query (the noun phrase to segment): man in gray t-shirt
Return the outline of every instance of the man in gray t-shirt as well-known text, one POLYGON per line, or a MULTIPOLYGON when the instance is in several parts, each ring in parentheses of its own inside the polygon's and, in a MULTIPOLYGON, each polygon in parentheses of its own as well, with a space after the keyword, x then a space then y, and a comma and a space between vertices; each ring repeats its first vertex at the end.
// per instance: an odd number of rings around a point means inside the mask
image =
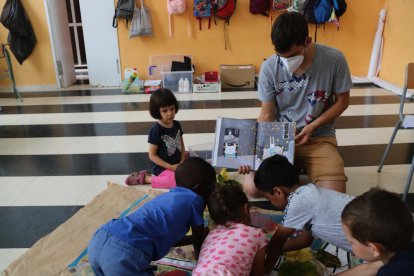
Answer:
POLYGON ((319 186, 342 192, 345 192, 347 179, 345 175, 343 161, 338 152, 333 121, 345 111, 349 104, 349 91, 352 85, 349 69, 344 55, 338 50, 325 46, 312 43, 308 35, 308 24, 301 14, 294 12, 289 12, 279 16, 273 25, 271 36, 276 53, 270 57, 262 64, 259 77, 258 90, 258 97, 262 103, 258 121, 283 121, 296 122, 297 128, 295 155, 295 164, 305 169, 313 183, 319 186))

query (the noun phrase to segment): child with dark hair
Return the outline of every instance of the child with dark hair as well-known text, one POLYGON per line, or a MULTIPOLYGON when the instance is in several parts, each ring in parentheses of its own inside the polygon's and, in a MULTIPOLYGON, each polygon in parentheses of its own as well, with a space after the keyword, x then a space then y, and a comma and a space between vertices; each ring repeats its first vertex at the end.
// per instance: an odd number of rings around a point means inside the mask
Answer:
MULTIPOLYGON (((245 176, 244 183, 248 188, 254 185, 261 195, 269 199, 272 205, 285 212, 283 222, 277 229, 270 241, 266 259, 265 272, 269 273, 274 266, 283 251, 292 251, 304 248, 309 246, 315 236, 320 239, 349 252, 351 251, 351 247, 347 241, 341 226, 341 213, 346 204, 351 201, 353 197, 333 190, 320 187, 310 183, 306 185, 299 184, 299 176, 296 168, 283 155, 275 155, 264 160, 259 167, 256 173, 251 172, 245 176), (298 236, 290 238, 294 233, 299 231, 298 236)), ((245 167, 241 167, 239 172, 244 173, 247 171, 245 167)))
POLYGON ((410 275, 414 275, 414 246, 412 242, 413 232, 413 218, 410 211, 398 195, 378 188, 372 188, 372 189, 356 198, 346 205, 342 213, 342 224, 346 237, 350 243, 354 254, 369 263, 360 265, 341 274, 342 275, 370 275, 387 276, 402 275, 406 276, 410 275))
POLYGON ((203 243, 198 264, 192 274, 197 276, 220 275, 263 275, 264 270, 265 254, 268 242, 264 233, 261 229, 250 226, 250 216, 248 206, 248 199, 240 187, 235 185, 225 184, 220 186, 213 192, 208 201, 208 207, 209 213, 212 219, 217 226, 210 232, 203 243))
POLYGON ((124 182, 128 185, 147 184, 151 183, 153 188, 171 188, 177 186, 174 177, 174 173, 179 163, 185 159, 185 149, 182 136, 183 131, 179 122, 174 119, 179 107, 177 100, 172 92, 167 89, 163 88, 156 91, 151 95, 149 105, 149 111, 152 117, 158 120, 152 127, 148 136, 149 150, 149 157, 151 164, 152 175, 146 170, 130 174, 124 182))
POLYGON ((175 174, 177 186, 169 191, 156 197, 131 214, 119 219, 113 219, 98 229, 89 244, 88 251, 89 261, 96 275, 154 275, 153 268, 149 262, 160 259, 167 254, 171 247, 183 239, 191 226, 194 249, 198 257, 204 236, 204 225, 203 212, 206 205, 206 201, 215 188, 216 175, 214 170, 209 163, 200 158, 193 157, 186 160, 178 166, 175 174))

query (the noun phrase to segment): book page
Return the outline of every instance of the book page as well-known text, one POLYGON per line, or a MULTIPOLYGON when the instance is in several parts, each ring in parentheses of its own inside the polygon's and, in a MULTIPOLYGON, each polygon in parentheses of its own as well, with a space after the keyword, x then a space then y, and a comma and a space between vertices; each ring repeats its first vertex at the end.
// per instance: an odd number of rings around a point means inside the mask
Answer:
POLYGON ((218 117, 216 124, 215 148, 214 146, 212 166, 231 168, 237 169, 241 165, 250 165, 253 169, 254 161, 254 157, 256 134, 256 121, 248 119, 235 119, 218 117))
POLYGON ((278 154, 285 156, 289 161, 289 162, 293 164, 294 158, 294 146, 295 148, 294 140, 296 125, 295 123, 285 122, 260 122, 258 124, 257 139, 254 169, 257 170, 263 160, 273 155, 278 154))

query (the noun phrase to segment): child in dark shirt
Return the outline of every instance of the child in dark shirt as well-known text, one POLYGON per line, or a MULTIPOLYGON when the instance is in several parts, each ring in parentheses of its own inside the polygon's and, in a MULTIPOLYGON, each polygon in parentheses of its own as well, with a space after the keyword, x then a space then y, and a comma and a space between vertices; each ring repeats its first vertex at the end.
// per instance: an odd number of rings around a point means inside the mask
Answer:
POLYGON ((346 237, 350 243, 354 254, 368 263, 357 266, 340 274, 341 276, 350 275, 371 275, 386 276, 403 275, 405 276, 414 275, 414 246, 412 242, 413 232, 413 218, 411 212, 400 198, 396 194, 377 188, 372 188, 371 190, 356 198, 346 205, 342 213, 342 224, 346 237))
POLYGON ((149 149, 149 157, 151 164, 152 175, 145 170, 129 175, 125 182, 127 185, 150 184, 154 188, 171 188, 177 186, 174 177, 174 172, 179 164, 185 159, 185 149, 182 136, 183 131, 179 122, 174 120, 175 116, 179 109, 178 101, 170 90, 162 88, 156 91, 151 95, 149 105, 149 110, 152 117, 157 121, 150 130, 148 137, 149 149))

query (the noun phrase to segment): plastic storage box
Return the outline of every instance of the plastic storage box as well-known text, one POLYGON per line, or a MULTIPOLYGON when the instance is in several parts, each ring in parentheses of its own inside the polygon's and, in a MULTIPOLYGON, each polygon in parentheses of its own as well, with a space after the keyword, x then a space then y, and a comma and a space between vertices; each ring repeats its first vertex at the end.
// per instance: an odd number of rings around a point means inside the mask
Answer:
POLYGON ((162 80, 163 84, 163 87, 168 89, 175 93, 192 93, 193 89, 193 71, 161 71, 162 80), (189 84, 188 91, 180 91, 179 87, 179 83, 180 79, 186 80, 187 79, 189 84))

